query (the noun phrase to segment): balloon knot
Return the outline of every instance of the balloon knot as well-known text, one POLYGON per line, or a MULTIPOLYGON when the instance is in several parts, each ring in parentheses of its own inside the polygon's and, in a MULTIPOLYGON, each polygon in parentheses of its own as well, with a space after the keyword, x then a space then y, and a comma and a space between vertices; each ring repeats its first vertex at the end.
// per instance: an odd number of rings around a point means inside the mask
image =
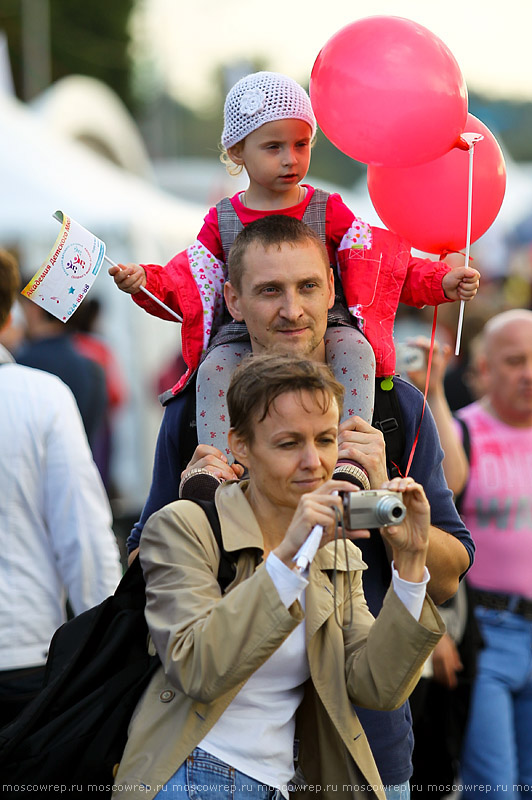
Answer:
POLYGON ((460 135, 457 140, 454 146, 459 149, 466 151, 469 151, 470 147, 470 144, 460 135))

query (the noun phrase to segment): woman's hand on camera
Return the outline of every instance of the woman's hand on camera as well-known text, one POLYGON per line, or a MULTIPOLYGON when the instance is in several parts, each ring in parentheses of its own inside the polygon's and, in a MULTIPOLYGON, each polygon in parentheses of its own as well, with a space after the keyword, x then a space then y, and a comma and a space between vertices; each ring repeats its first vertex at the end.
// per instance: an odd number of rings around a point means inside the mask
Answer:
POLYGON ((380 529, 383 537, 391 548, 395 567, 398 571, 401 578, 414 582, 419 582, 423 580, 429 538, 430 518, 430 507, 422 486, 410 478, 395 478, 384 483, 381 488, 402 493, 403 502, 407 509, 405 518, 401 524, 380 529))
MULTIPOLYGON (((353 485, 349 482, 334 480, 329 480, 317 489, 302 495, 300 499, 289 527, 282 542, 273 551, 276 556, 291 568, 295 566, 293 561, 294 557, 313 529, 315 525, 321 525, 323 529, 320 548, 334 539, 337 526, 343 514, 342 498, 339 493, 353 490, 353 485)), ((369 530, 358 534, 369 536, 369 530)))

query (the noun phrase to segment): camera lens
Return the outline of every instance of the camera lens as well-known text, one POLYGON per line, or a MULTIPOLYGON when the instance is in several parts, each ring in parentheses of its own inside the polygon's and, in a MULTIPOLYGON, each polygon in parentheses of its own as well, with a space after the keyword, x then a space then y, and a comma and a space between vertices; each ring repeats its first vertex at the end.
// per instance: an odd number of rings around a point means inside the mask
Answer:
POLYGON ((404 518, 406 514, 406 508, 400 499, 388 496, 384 496, 379 499, 375 507, 375 515, 380 525, 384 525, 399 524, 404 518))

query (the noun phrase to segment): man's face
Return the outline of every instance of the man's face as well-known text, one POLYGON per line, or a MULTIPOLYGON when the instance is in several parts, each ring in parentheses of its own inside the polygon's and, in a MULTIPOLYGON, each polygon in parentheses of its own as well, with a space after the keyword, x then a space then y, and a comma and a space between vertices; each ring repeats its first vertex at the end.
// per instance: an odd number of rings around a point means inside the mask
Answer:
POLYGON ((314 360, 325 361, 324 335, 327 325, 327 312, 334 302, 334 280, 332 271, 325 261, 322 253, 311 240, 293 247, 288 243, 266 249, 261 245, 253 242, 244 254, 241 292, 237 292, 229 282, 225 284, 225 297, 228 308, 234 319, 246 322, 254 353, 269 351, 300 355, 314 360))
POLYGON ((532 424, 532 320, 520 319, 508 323, 490 337, 486 343, 486 354, 483 368, 487 383, 487 394, 495 411, 501 419, 511 425, 523 425, 528 426, 532 424))

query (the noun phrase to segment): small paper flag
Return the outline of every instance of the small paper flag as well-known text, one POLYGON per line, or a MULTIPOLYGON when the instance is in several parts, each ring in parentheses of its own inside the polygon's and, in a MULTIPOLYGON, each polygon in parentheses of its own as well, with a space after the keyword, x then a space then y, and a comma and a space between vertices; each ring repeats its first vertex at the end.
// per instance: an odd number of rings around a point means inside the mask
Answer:
POLYGON ((105 257, 105 244, 95 236, 61 211, 56 211, 54 216, 61 224, 61 230, 51 250, 42 266, 23 289, 22 294, 43 308, 61 321, 66 322, 80 305, 95 281, 105 257))

